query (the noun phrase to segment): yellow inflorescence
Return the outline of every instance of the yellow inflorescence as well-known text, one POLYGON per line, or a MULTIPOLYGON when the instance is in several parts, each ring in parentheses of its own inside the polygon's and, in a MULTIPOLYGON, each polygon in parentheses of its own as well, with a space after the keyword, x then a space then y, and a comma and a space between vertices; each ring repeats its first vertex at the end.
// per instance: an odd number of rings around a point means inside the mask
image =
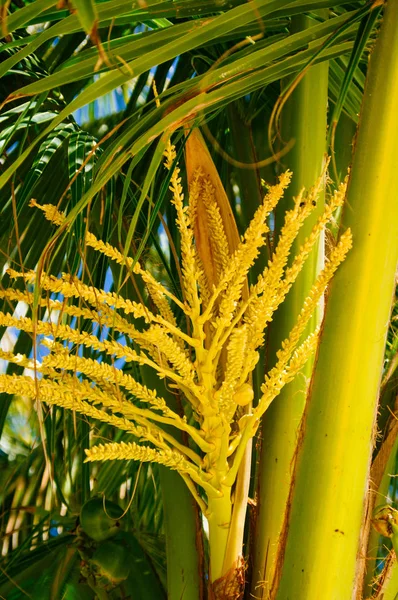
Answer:
POLYGON ((166 452, 158 451, 151 448, 139 445, 133 442, 127 443, 122 442, 118 443, 99 444, 90 451, 89 460, 103 460, 107 459, 126 460, 139 460, 143 462, 157 462, 175 469, 178 468, 183 471, 187 471, 191 470, 191 465, 185 462, 182 456, 172 451, 166 452))
POLYGON ((55 225, 62 225, 65 219, 65 215, 57 209, 57 207, 51 204, 39 205, 36 200, 32 199, 29 204, 31 207, 35 207, 42 210, 47 220, 51 221, 55 225))
POLYGON ((172 167, 176 157, 176 152, 169 140, 165 153, 165 167, 170 170, 173 168, 170 183, 170 189, 173 195, 173 203, 175 207, 177 215, 176 221, 181 237, 181 247, 183 278, 183 285, 185 294, 185 298, 191 310, 188 309, 188 314, 192 314, 193 318, 198 317, 200 310, 200 305, 198 293, 198 273, 200 269, 196 260, 196 253, 194 247, 193 231, 189 216, 189 208, 184 205, 184 198, 183 189, 181 183, 180 170, 178 166, 172 167))
POLYGON ((248 329, 246 325, 236 328, 232 333, 227 348, 227 360, 224 379, 216 395, 220 410, 226 414, 228 420, 231 420, 236 410, 236 405, 242 403, 237 401, 236 394, 237 389, 240 387, 242 374, 247 356, 248 336, 248 329))
POLYGON ((215 189, 209 180, 204 177, 201 179, 202 187, 201 192, 207 215, 208 233, 209 237, 208 241, 212 249, 212 253, 217 270, 217 280, 219 280, 228 265, 229 256, 228 247, 228 242, 223 225, 219 207, 215 199, 215 189))
MULTIPOLYGON (((34 320, 0 312, 0 326, 17 328, 34 336, 45 335, 44 343, 50 351, 42 360, 30 359, 23 355, 0 351, 0 358, 34 371, 35 379, 22 375, 0 375, 0 391, 39 399, 80 413, 98 421, 108 423, 134 437, 136 441, 96 445, 87 452, 87 460, 136 460, 157 462, 179 471, 202 509, 207 507, 193 484, 201 486, 209 498, 220 497, 222 485, 233 485, 245 445, 256 432, 260 418, 281 390, 300 370, 316 349, 318 330, 303 341, 303 334, 332 276, 351 246, 351 231, 344 232, 316 280, 292 330, 277 354, 277 364, 266 375, 256 407, 252 410, 253 391, 250 376, 258 360, 258 350, 264 341, 264 330, 296 279, 320 234, 344 200, 345 183, 334 195, 296 257, 288 258, 297 233, 315 205, 324 177, 306 194, 302 191, 288 212, 271 260, 249 291, 247 287, 247 274, 258 256, 268 230, 267 219, 291 181, 291 172, 281 175, 277 184, 270 188, 235 250, 230 249, 213 185, 200 168, 192 176, 189 204, 185 204, 175 148, 169 141, 165 153, 165 167, 171 171, 170 184, 180 237, 183 299, 177 297, 138 262, 87 232, 85 243, 143 280, 151 302, 140 303, 85 284, 79 278, 64 274, 58 278, 42 273, 9 271, 10 277, 38 287, 39 294, 10 288, 0 291, 0 296, 11 303, 25 302, 45 315, 34 320), (170 391, 186 401, 185 416, 170 407, 166 399, 114 364, 118 358, 151 371, 156 378, 164 379, 170 391), (194 233, 199 208, 203 208, 207 230, 210 264, 205 264, 207 253, 199 253, 194 233), (72 318, 83 319, 125 337, 128 342, 109 336, 100 338, 91 331, 82 331, 67 324, 72 318), (101 362, 77 352, 80 347, 103 354, 101 362), (183 431, 194 444, 187 444, 172 435, 173 429, 183 431)), ((51 222, 60 226, 66 217, 56 208, 31 201, 51 222)))

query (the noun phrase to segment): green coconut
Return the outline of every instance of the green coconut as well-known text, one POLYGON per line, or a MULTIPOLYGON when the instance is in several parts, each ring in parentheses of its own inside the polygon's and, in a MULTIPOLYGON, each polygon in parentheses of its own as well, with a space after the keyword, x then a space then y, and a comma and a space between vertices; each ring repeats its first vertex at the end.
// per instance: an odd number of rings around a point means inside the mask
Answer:
POLYGON ((108 582, 117 585, 128 578, 131 568, 131 560, 128 546, 120 541, 114 540, 109 540, 100 544, 94 553, 93 557, 90 559, 90 563, 95 567, 97 577, 103 580, 103 583, 108 582))
POLYGON ((102 498, 97 497, 89 499, 83 506, 80 515, 80 524, 84 532, 95 541, 101 542, 115 536, 121 530, 121 520, 124 511, 119 505, 109 501, 104 502, 102 498))

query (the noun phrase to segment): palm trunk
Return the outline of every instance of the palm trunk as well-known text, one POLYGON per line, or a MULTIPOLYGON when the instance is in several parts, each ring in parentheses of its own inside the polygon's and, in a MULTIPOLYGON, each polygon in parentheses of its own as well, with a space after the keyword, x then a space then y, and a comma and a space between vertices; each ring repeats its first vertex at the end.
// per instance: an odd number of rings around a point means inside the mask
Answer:
POLYGON ((384 21, 370 64, 346 205, 342 217, 342 229, 351 228, 353 236, 353 248, 331 284, 317 361, 302 429, 302 443, 296 465, 289 518, 285 528, 286 547, 277 599, 316 600, 320 598, 354 598, 362 575, 357 557, 363 525, 379 386, 398 257, 398 176, 396 168, 398 153, 398 114, 396 108, 398 93, 398 2, 390 2, 386 7, 384 21))
MULTIPOLYGON (((297 442, 297 432, 304 409, 307 381, 311 377, 312 362, 308 361, 302 375, 286 386, 264 416, 262 432, 263 439, 259 471, 258 512, 254 542, 254 557, 252 593, 256 598, 269 598, 277 562, 281 535, 291 483, 291 466, 297 442)), ((283 160, 283 167, 293 170, 292 183, 288 193, 278 206, 276 217, 276 236, 283 223, 284 214, 293 204, 292 198, 298 194, 302 187, 310 188, 321 174, 326 146, 326 126, 328 83, 328 64, 324 63, 310 69, 287 102, 282 114, 282 134, 285 142, 293 138, 296 144, 283 160)), ((270 327, 269 342, 269 354, 271 362, 275 360, 276 353, 294 325, 299 312, 323 261, 323 244, 321 240, 317 249, 313 251, 297 281, 276 314, 270 327)), ((292 250, 293 255, 297 253, 322 210, 323 196, 316 210, 299 233, 292 250)), ((312 20, 304 16, 294 18, 294 30, 300 30, 312 25, 312 20)), ((313 331, 319 319, 320 314, 313 319, 307 333, 313 331)))
POLYGON ((203 565, 200 560, 202 554, 198 538, 198 510, 188 489, 179 474, 164 467, 160 467, 160 478, 164 511, 164 524, 166 540, 167 564, 167 596, 169 600, 201 600, 203 583, 201 579, 203 565))

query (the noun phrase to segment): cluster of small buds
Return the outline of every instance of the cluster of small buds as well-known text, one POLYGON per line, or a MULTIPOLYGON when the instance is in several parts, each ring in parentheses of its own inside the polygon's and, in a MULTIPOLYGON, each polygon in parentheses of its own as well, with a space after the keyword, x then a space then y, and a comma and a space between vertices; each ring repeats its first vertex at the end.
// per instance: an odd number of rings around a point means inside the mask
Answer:
MULTIPOLYGON (((318 331, 303 340, 303 334, 332 276, 351 246, 351 231, 343 233, 313 285, 295 325, 277 355, 277 364, 265 376, 256 407, 252 409, 253 391, 249 378, 259 359, 258 350, 264 341, 264 331, 299 274, 305 261, 334 212, 344 201, 345 185, 341 186, 326 206, 297 255, 288 264, 289 254, 302 224, 316 206, 324 175, 307 194, 301 192, 288 212, 271 259, 250 290, 247 285, 247 275, 266 240, 268 216, 280 200, 292 177, 290 171, 281 175, 276 185, 268 186, 264 199, 235 249, 231 251, 214 186, 202 169, 196 170, 191 180, 189 204, 185 203, 175 148, 169 141, 165 153, 165 167, 171 171, 170 186, 180 238, 183 299, 179 298, 136 261, 87 232, 86 244, 141 278, 155 308, 85 284, 78 278, 63 273, 59 278, 30 271, 22 273, 10 270, 10 277, 39 287, 38 299, 27 290, 4 289, 0 296, 12 302, 35 303, 57 318, 34 320, 0 312, 0 326, 13 327, 33 335, 45 336, 45 344, 50 351, 41 362, 0 350, 0 358, 33 370, 37 380, 25 375, 0 374, 0 392, 23 395, 70 409, 133 435, 138 441, 102 444, 87 450, 87 460, 135 460, 156 462, 178 470, 203 511, 207 505, 195 486, 200 486, 210 499, 220 494, 220 482, 234 483, 248 439, 255 434, 261 417, 281 390, 300 370, 316 348, 318 331), (188 409, 184 415, 177 414, 159 394, 113 364, 117 358, 151 370, 160 379, 166 380, 168 387, 179 394, 188 409), (105 326, 128 340, 127 344, 117 339, 102 338, 61 321, 65 315, 70 319, 83 318, 97 325, 105 326), (104 360, 92 359, 75 350, 80 347, 100 352, 104 360), (204 222, 210 237, 205 253, 200 237, 204 222), (186 444, 172 434, 173 428, 186 434, 194 444, 186 444), (185 313, 187 327, 178 326, 175 310, 185 313), (54 298, 60 293, 64 301, 54 298)), ((66 217, 54 206, 38 206, 34 200, 31 205, 41 209, 48 220, 60 226, 66 217)))

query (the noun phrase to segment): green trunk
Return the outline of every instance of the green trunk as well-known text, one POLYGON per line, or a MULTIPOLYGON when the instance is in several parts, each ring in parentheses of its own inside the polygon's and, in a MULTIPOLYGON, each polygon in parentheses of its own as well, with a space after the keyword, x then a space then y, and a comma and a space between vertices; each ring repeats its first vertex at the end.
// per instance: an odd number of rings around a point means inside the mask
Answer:
MULTIPOLYGON (((310 360, 302 375, 286 386, 267 412, 263 420, 261 460, 259 470, 258 517, 256 525, 252 593, 257 598, 269 598, 278 552, 278 544, 285 514, 291 481, 291 467, 297 440, 297 431, 304 408, 307 384, 305 380, 310 378, 312 365, 310 360)), ((295 145, 283 160, 283 169, 290 168, 293 173, 292 183, 285 197, 278 206, 276 217, 276 234, 282 225, 285 212, 293 206, 292 198, 298 194, 302 187, 310 188, 320 176, 326 148, 326 130, 328 79, 328 63, 310 69, 287 102, 282 114, 282 135, 285 143, 294 137, 295 145)), ((270 327, 269 357, 271 364, 275 362, 276 353, 292 328, 300 311, 323 260, 323 245, 321 240, 318 251, 314 250, 288 296, 277 312, 270 327)), ((320 197, 317 208, 300 231, 291 253, 296 254, 322 210, 323 198, 320 197)), ((301 30, 312 25, 314 21, 304 16, 294 18, 294 31, 301 30)), ((312 331, 318 321, 316 317, 311 326, 312 331)))
POLYGON ((209 498, 208 508, 209 536, 210 560, 210 573, 211 581, 213 582, 222 577, 231 565, 226 566, 225 562, 228 538, 230 529, 232 506, 230 494, 230 488, 224 488, 224 495, 220 498, 209 498))
POLYGON ((195 521, 196 508, 193 497, 179 474, 165 467, 159 467, 164 511, 164 524, 166 540, 167 564, 167 584, 169 600, 201 600, 201 584, 199 570, 200 548, 197 547, 197 528, 199 524, 195 521))
MULTIPOLYGON (((198 507, 180 474, 165 467, 159 465, 160 481, 162 494, 167 562, 167 600, 201 600, 203 582, 201 578, 203 567, 203 549, 201 535, 201 525, 198 507)), ((178 407, 174 396, 170 393, 162 381, 152 374, 150 369, 142 366, 141 371, 145 384, 152 388, 156 389, 160 396, 166 399, 169 406, 174 410, 178 411, 178 407)), ((165 429, 172 433, 176 438, 181 437, 177 431, 166 425, 165 429)))
POLYGON ((357 593, 357 553, 363 520, 378 394, 398 256, 398 112, 395 107, 398 93, 398 2, 388 2, 383 25, 372 57, 364 99, 347 200, 342 219, 342 228, 352 227, 353 248, 332 282, 328 300, 322 336, 303 429, 303 439, 294 475, 295 485, 286 537, 286 547, 277 599, 312 600, 339 598, 349 600, 357 593))

